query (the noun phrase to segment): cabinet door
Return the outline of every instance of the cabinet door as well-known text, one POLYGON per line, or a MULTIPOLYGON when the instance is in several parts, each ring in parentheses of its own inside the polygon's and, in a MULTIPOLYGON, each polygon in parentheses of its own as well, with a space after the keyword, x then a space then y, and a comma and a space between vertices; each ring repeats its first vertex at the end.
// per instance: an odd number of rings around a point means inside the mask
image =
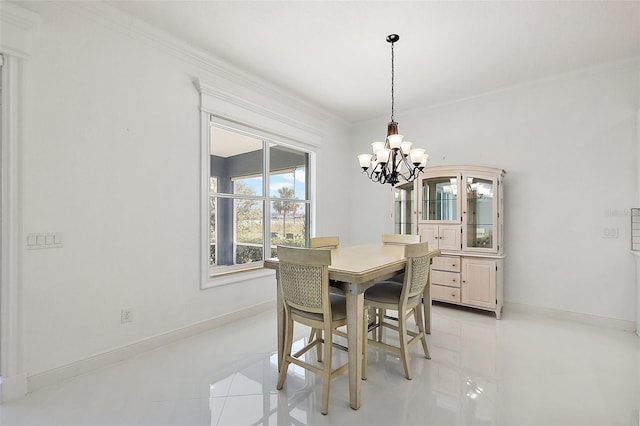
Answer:
POLYGON ((420 230, 421 242, 427 242, 430 249, 439 249, 438 238, 438 225, 421 225, 420 230))
POLYGON ((396 186, 393 191, 394 192, 392 213, 395 234, 416 234, 415 220, 416 216, 416 211, 414 203, 414 184, 412 183, 405 184, 396 186))
POLYGON ((461 263, 462 267, 461 276, 462 276, 461 299, 462 303, 474 306, 493 309, 496 305, 496 287, 497 283, 496 278, 497 261, 493 260, 468 258, 463 258, 461 263))
POLYGON ((459 175, 427 177, 421 179, 417 189, 419 202, 418 211, 418 222, 438 221, 447 222, 460 222, 459 190, 458 183, 461 180, 459 175))
POLYGON ((442 250, 446 250, 459 251, 461 248, 461 227, 458 225, 439 225, 438 234, 438 238, 439 244, 438 248, 442 250))
POLYGON ((462 180, 465 186, 462 203, 463 231, 463 249, 467 251, 473 251, 497 253, 499 229, 498 222, 498 201, 499 197, 498 186, 498 180, 493 176, 471 175, 463 175, 462 180))
POLYGON ((435 249, 455 251, 460 251, 461 247, 461 229, 460 225, 434 225, 426 224, 419 227, 420 231, 419 232, 422 242, 427 242, 430 249, 435 249))

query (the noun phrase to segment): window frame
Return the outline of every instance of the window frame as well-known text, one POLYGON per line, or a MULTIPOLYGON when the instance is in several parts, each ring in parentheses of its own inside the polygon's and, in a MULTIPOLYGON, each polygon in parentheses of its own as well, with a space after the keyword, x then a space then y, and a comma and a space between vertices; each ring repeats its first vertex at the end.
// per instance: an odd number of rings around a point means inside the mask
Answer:
MULTIPOLYGON (((220 286, 250 279, 273 275, 273 271, 263 268, 263 261, 246 264, 227 266, 223 272, 218 271, 213 275, 213 268, 210 264, 210 216, 211 178, 217 176, 211 174, 210 165, 211 125, 229 131, 244 134, 261 140, 263 144, 263 194, 259 196, 245 196, 239 197, 233 194, 215 193, 215 197, 234 199, 247 199, 252 198, 263 201, 263 259, 271 257, 271 204, 274 199, 270 194, 269 187, 271 176, 269 169, 270 149, 272 144, 308 154, 306 177, 307 178, 305 199, 284 200, 302 203, 306 206, 306 246, 310 237, 315 231, 314 221, 315 217, 315 161, 316 151, 311 145, 235 122, 230 121, 202 110, 202 182, 207 182, 202 191, 202 219, 201 224, 206 228, 201 231, 201 271, 202 275, 201 284, 202 289, 220 286)), ((216 216, 216 228, 220 225, 216 216)))

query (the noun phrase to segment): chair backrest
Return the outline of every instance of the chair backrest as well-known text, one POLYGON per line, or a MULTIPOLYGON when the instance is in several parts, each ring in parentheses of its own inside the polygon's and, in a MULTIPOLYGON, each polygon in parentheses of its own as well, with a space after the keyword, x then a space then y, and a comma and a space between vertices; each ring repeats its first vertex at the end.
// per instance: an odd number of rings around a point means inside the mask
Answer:
POLYGON ((403 291, 403 296, 408 299, 422 294, 426 285, 429 281, 431 258, 428 247, 428 242, 412 244, 405 245, 405 256, 407 263, 405 271, 405 279, 403 291))
POLYGON ((286 307, 291 307, 308 312, 325 313, 325 308, 330 310, 329 297, 329 288, 328 267, 331 263, 331 250, 278 246, 277 251, 279 262, 279 273, 278 284, 286 307))
POLYGON ((420 243, 420 235, 396 234, 382 234, 382 243, 386 245, 387 244, 402 245, 420 243))
POLYGON ((319 237, 314 237, 310 238, 309 247, 312 248, 337 248, 339 245, 339 236, 323 236, 319 237))

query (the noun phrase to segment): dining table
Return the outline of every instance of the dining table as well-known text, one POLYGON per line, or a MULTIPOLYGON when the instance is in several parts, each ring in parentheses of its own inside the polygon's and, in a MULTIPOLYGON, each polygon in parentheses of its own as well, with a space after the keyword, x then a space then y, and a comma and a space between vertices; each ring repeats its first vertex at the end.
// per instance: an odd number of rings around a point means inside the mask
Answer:
MULTIPOLYGON (((390 278, 404 272, 406 264, 403 244, 370 244, 366 245, 345 246, 331 249, 331 263, 328 268, 330 280, 337 282, 343 288, 346 298, 349 392, 350 406, 354 409, 359 409, 361 405, 362 383, 362 354, 364 334, 364 291, 379 282, 390 278)), ((283 302, 279 291, 277 291, 278 366, 284 353, 284 331, 285 323, 283 302)), ((425 330, 426 334, 431 332, 431 302, 430 285, 426 285, 423 295, 425 330)), ((269 258, 264 261, 264 268, 276 269, 276 279, 278 279, 278 258, 269 258)), ((430 251, 431 258, 439 254, 439 250, 430 251)))

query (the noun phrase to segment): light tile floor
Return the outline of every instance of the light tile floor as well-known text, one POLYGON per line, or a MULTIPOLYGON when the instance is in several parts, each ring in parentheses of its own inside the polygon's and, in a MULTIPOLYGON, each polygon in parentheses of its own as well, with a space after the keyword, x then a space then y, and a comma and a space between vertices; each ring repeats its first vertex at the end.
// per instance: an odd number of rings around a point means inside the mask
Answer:
MULTIPOLYGON (((363 384, 362 409, 352 410, 349 406, 346 374, 332 381, 329 414, 321 416, 321 382, 317 377, 294 366, 290 367, 285 390, 275 390, 277 378, 276 358, 275 309, 239 322, 190 338, 102 369, 32 393, 21 400, 0 405, 0 425, 416 425, 638 425, 640 404, 640 339, 633 333, 547 318, 527 313, 506 311, 500 321, 488 313, 435 305, 432 334, 428 338, 432 359, 425 359, 418 344, 412 348, 413 381, 406 380, 398 357, 370 346, 368 378, 363 384)), ((307 337, 308 331, 300 327, 296 334, 299 341, 307 337)), ((346 353, 335 350, 338 362, 346 360, 346 353)))

